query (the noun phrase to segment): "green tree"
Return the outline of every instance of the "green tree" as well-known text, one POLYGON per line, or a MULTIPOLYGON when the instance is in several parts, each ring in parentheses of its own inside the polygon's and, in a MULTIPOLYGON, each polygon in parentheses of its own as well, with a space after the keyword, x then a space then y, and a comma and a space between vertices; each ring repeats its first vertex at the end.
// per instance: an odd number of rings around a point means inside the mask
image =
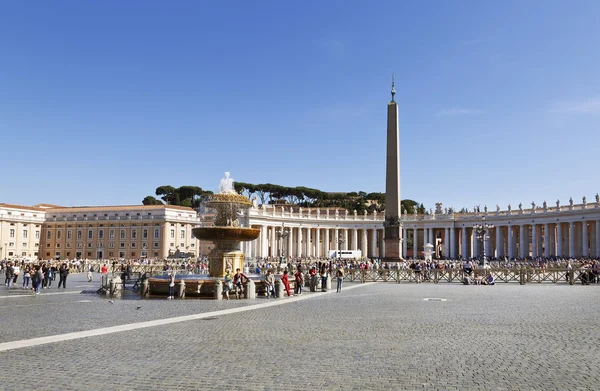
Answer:
POLYGON ((147 196, 142 200, 142 204, 145 205, 161 205, 164 203, 152 196, 147 196))

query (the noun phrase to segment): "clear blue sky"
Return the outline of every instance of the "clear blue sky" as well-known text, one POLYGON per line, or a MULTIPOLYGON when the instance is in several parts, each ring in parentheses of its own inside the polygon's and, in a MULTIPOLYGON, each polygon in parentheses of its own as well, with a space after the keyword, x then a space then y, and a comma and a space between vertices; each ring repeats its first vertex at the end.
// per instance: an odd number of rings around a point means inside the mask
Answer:
POLYGON ((396 99, 400 104, 402 198, 412 198, 432 208, 437 200, 455 208, 535 203, 589 199, 600 190, 598 163, 600 112, 600 1, 426 1, 422 2, 366 1, 21 1, 0 2, 0 116, 1 164, 0 201, 30 205, 43 202, 65 205, 138 204, 159 185, 197 185, 215 191, 225 170, 239 181, 311 187, 327 191, 384 191, 386 114, 392 72, 396 74, 396 99))

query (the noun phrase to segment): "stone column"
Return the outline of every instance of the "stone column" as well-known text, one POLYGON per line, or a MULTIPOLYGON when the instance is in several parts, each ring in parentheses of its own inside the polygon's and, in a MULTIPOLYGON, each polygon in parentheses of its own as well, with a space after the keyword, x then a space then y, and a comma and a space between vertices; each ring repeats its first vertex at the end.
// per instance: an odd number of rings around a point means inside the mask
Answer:
POLYGON ((532 234, 531 232, 532 240, 532 246, 531 244, 532 250, 532 257, 536 258, 537 256, 538 258, 538 253, 537 230, 537 226, 536 224, 532 224, 532 234))
POLYGON ((324 231, 324 252, 323 256, 328 259, 330 256, 330 247, 329 232, 329 228, 325 228, 324 231))
POLYGON ((261 257, 266 258, 269 254, 269 250, 267 242, 268 238, 267 227, 266 225, 261 225, 260 228, 260 255, 261 257))
POLYGON ((377 256, 377 230, 375 229, 374 228, 371 232, 371 249, 370 247, 371 258, 376 258, 377 256))
POLYGON ((556 233, 557 239, 556 237, 557 249, 557 256, 561 257, 564 255, 563 252, 563 243, 562 230, 562 226, 560 222, 556 224, 556 233))
POLYGON ((480 241, 477 237, 476 229, 472 228, 471 234, 472 240, 472 258, 476 258, 480 256, 480 251, 479 247, 480 241))
POLYGON ((364 229, 362 231, 362 248, 361 248, 363 256, 368 257, 368 243, 367 239, 368 239, 367 231, 368 230, 364 229))
POLYGON ((306 245, 306 256, 308 257, 312 256, 311 234, 311 228, 306 228, 306 235, 305 239, 306 245))
MULTIPOLYGON (((385 231, 383 228, 382 230, 378 230, 380 239, 379 242, 379 257, 381 258, 385 258, 385 242, 384 235, 385 231)), ((400 258, 403 258, 403 254, 401 251, 400 256, 400 258)), ((400 247, 400 251, 402 250, 400 247)))
POLYGON ((403 258, 404 260, 407 256, 408 251, 407 232, 408 232, 406 228, 402 228, 403 248, 403 258))
POLYGON ((589 257, 588 231, 587 222, 587 221, 583 219, 582 224, 582 256, 585 257, 589 257))
POLYGON ((287 247, 285 250, 285 256, 288 257, 292 257, 293 255, 293 228, 290 228, 289 233, 290 231, 290 233, 287 238, 287 247))
POLYGON ((496 250, 493 255, 494 256, 498 258, 502 257, 501 256, 501 252, 503 252, 500 250, 502 246, 502 237, 501 233, 502 229, 500 226, 496 226, 495 228, 496 246, 496 250))
POLYGON ((462 227, 461 232, 461 255, 463 259, 465 259, 469 258, 468 250, 467 245, 467 229, 466 227, 462 227))
POLYGON ((339 232, 338 228, 335 228, 333 232, 333 244, 332 242, 333 248, 335 251, 339 250, 339 242, 338 244, 339 236, 339 232))
POLYGON ((456 230, 453 226, 450 229, 450 256, 455 259, 457 257, 457 253, 456 248, 457 248, 456 235, 456 230))
POLYGON ((575 229, 574 222, 569 222, 569 257, 574 257, 575 255, 575 229))
POLYGON ((414 228, 413 231, 413 259, 417 259, 416 258, 418 254, 418 241, 417 228, 414 228))
POLYGON ((316 228, 315 233, 316 250, 315 255, 317 258, 321 257, 321 250, 320 233, 320 228, 316 228))
POLYGON ((298 227, 297 230, 297 244, 296 255, 297 257, 301 257, 303 253, 302 252, 302 227, 298 227))
POLYGON ((349 240, 348 229, 343 229, 343 240, 344 240, 343 244, 343 248, 344 250, 348 250, 349 249, 349 245, 348 240, 349 240))
POLYGON ((525 225, 520 223, 519 228, 519 237, 520 241, 519 256, 521 258, 525 258, 526 254, 526 232, 525 225))
POLYGON ((507 246, 508 258, 511 259, 515 257, 514 250, 514 239, 513 230, 511 225, 507 225, 507 246))
POLYGON ((600 220, 596 220, 595 225, 595 243, 596 257, 600 257, 600 220))
POLYGON ((544 227, 543 239, 544 247, 544 257, 549 257, 550 255, 550 239, 549 224, 545 222, 544 227))
POLYGON ((355 227, 352 231, 352 243, 351 250, 355 251, 358 250, 358 231, 355 227))
POLYGON ((423 244, 425 247, 425 244, 429 243, 428 228, 423 228, 423 244))
POLYGON ((450 258, 450 228, 445 228, 444 235, 444 258, 450 258))
POLYGON ((275 232, 274 227, 270 226, 269 226, 269 233, 270 251, 270 255, 271 257, 275 257, 277 256, 276 249, 276 243, 275 232))

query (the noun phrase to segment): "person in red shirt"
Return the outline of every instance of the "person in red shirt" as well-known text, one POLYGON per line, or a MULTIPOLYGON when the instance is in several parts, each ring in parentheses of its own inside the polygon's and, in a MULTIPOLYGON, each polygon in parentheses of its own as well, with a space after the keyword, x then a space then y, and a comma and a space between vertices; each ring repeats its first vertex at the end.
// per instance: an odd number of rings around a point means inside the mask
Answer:
POLYGON ((108 266, 106 264, 103 264, 102 268, 101 266, 101 274, 105 274, 104 275, 108 274, 108 266))
POLYGON ((281 280, 288 295, 289 296, 291 296, 290 285, 288 276, 288 272, 286 269, 281 277, 281 280))
POLYGON ((240 268, 237 268, 235 273, 233 277, 233 282, 237 299, 241 299, 243 295, 244 291, 244 287, 243 285, 248 282, 249 278, 246 275, 241 272, 240 268))

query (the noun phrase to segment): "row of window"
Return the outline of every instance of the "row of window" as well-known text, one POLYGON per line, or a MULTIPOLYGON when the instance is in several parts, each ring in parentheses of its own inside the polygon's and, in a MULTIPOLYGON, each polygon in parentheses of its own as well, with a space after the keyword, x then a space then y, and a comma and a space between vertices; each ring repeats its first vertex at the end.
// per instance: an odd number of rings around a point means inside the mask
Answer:
MULTIPOLYGON (((160 239, 160 229, 156 228, 154 231, 154 239, 160 239)), ((142 229, 142 239, 148 239, 148 229, 142 229)), ((93 239, 94 235, 94 230, 89 229, 87 235, 87 239, 93 239)), ((104 239, 104 230, 99 228, 98 233, 98 239, 104 239)), ((126 239, 126 230, 121 229, 120 232, 120 239, 126 239)), ((79 229, 76 233, 77 240, 82 239, 83 231, 79 229)), ((109 239, 115 239, 115 230, 111 229, 109 232, 109 239)), ((67 229, 66 233, 66 237, 68 240, 72 239, 72 231, 67 229)), ((131 239, 137 239, 137 230, 131 230, 131 239)), ((62 237, 62 231, 56 231, 56 239, 61 241, 62 237)), ((52 231, 47 231, 47 240, 52 240, 52 231)))
MULTIPOLYGON (((97 253, 93 255, 91 251, 87 251, 87 258, 98 257, 103 258, 105 254, 97 253)), ((142 258, 148 257, 148 251, 141 251, 139 256, 142 258)), ((118 258, 126 258, 126 253, 124 252, 119 252, 118 258)), ((54 256, 59 258, 62 257, 61 251, 56 251, 54 256)), ((83 256, 81 252, 77 252, 74 256, 79 258, 83 256)), ((137 255, 135 251, 132 251, 130 254, 131 257, 135 258, 137 255)), ((159 254, 159 251, 154 251, 153 256, 158 258, 159 254)), ((114 257, 114 252, 109 252, 108 255, 109 258, 114 257)), ((71 258, 71 252, 66 252, 66 258, 71 258)), ((46 257, 51 257, 51 252, 46 252, 46 257)), ((13 256, 12 251, 7 255, 13 256)), ((26 253, 22 253, 22 256, 26 256, 26 253)), ((35 252, 35 256, 39 255, 35 252)))
MULTIPOLYGON (((8 247, 15 247, 15 243, 13 242, 9 242, 8 245, 8 247)), ((28 247, 28 243, 22 243, 22 247, 28 247)), ((34 243, 35 247, 38 247, 39 245, 39 243, 34 243)))
MULTIPOLYGON (((10 229, 9 233, 9 237, 11 238, 15 238, 15 233, 16 235, 15 229, 10 229)), ((22 237, 23 239, 27 239, 28 237, 28 230, 23 230, 22 233, 22 237)), ((40 232, 41 231, 37 230, 35 232, 35 239, 39 239, 40 237, 40 232)))
MULTIPOLYGON (((109 242, 108 245, 109 248, 115 248, 115 242, 109 242)), ((153 245, 154 248, 160 248, 160 242, 154 242, 153 245)), ((76 244, 76 248, 82 248, 84 244, 80 242, 76 244)), ((125 248, 127 247, 125 242, 120 242, 120 248, 125 248)), ((93 243, 87 243, 87 248, 94 248, 93 243)), ((130 243, 129 248, 136 248, 136 243, 130 243)), ((56 243, 54 248, 61 248, 61 243, 56 243)), ((100 248, 104 247, 101 242, 96 245, 96 247, 100 248)), ((66 243, 65 248, 71 248, 71 243, 66 243)), ((143 243, 141 248, 146 248, 148 247, 147 243, 143 243)), ((184 243, 180 243, 180 247, 183 249, 185 245, 184 243)), ((49 242, 45 245, 49 248, 52 246, 49 242)), ((14 243, 9 243, 9 247, 14 247, 14 243)), ((175 247, 175 243, 170 243, 170 247, 175 247)), ((195 247, 195 243, 190 244, 191 248, 195 247)), ((36 242, 35 246, 37 247, 38 245, 36 242)), ((24 248, 26 245, 24 242, 24 248)))

